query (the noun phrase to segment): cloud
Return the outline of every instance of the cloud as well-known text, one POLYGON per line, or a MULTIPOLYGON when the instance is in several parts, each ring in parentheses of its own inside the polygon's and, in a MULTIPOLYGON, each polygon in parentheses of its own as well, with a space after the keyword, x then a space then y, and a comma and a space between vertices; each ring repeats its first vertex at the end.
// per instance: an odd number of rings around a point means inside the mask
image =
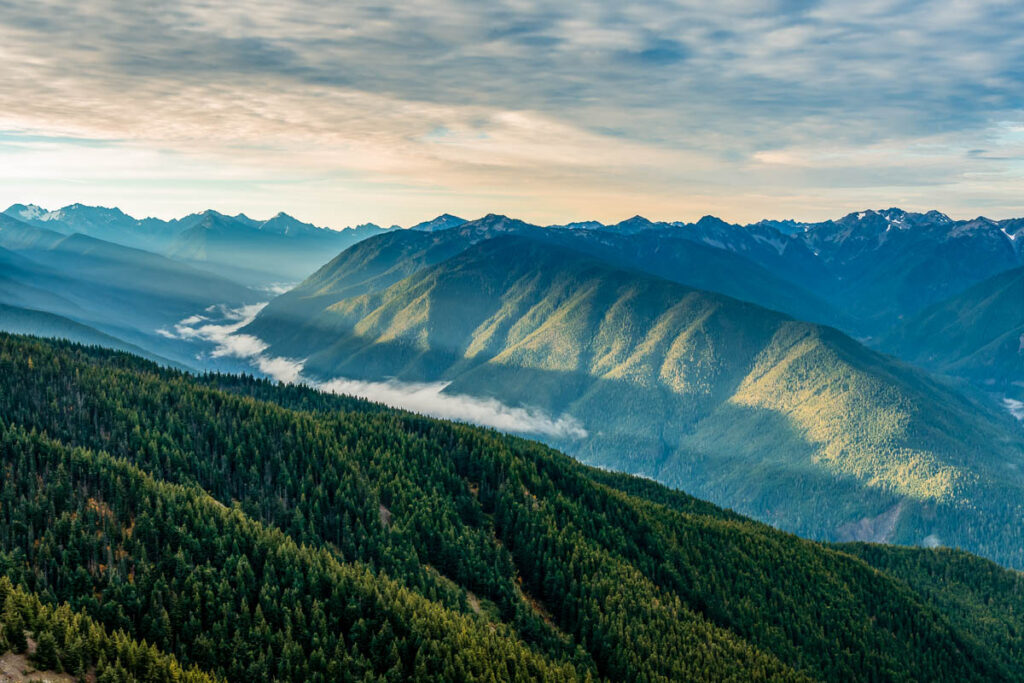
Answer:
POLYGON ((6 1, 0 6, 0 86, 9 96, 0 103, 6 167, 18 170, 4 179, 7 192, 65 197, 87 190, 107 203, 137 203, 138 212, 183 213, 219 197, 222 209, 287 209, 319 224, 407 223, 443 209, 476 216, 494 209, 543 222, 589 215, 610 220, 640 210, 668 219, 714 210, 736 220, 800 211, 832 216, 836 209, 902 200, 914 205, 1020 207, 1022 157, 1019 146, 1004 152, 1000 125, 1024 120, 1024 14, 1007 1, 923 2, 904 0, 716 3, 655 0, 634 3, 440 0, 382 4, 243 0, 229 5, 192 0, 169 4, 150 0, 120 5, 102 0, 6 1), (885 151, 874 160, 882 175, 902 182, 873 182, 856 161, 864 146, 885 151), (762 163, 781 154, 809 160, 799 167, 762 163), (927 163, 920 163, 921 147, 933 148, 927 163), (994 150, 987 159, 969 153, 976 149, 994 150))
POLYGON ((449 383, 408 383, 395 381, 371 382, 339 378, 316 385, 320 390, 364 398, 391 406, 440 418, 464 421, 512 432, 543 435, 552 437, 580 439, 586 436, 587 432, 577 420, 566 414, 556 419, 551 417, 541 410, 508 406, 493 398, 486 399, 465 395, 442 393, 449 383))
POLYGON ((1013 416, 1019 420, 1024 421, 1024 401, 1021 401, 1010 398, 1004 398, 1003 400, 1006 408, 1013 416))
POLYGON ((304 384, 322 391, 359 397, 394 407, 435 417, 472 423, 505 431, 564 439, 580 439, 588 433, 575 418, 567 415, 552 417, 540 409, 508 406, 495 399, 444 393, 448 382, 410 383, 393 380, 376 382, 337 378, 324 382, 314 381, 302 375, 305 361, 265 355, 267 344, 253 335, 238 334, 238 330, 252 322, 266 302, 237 308, 213 305, 202 315, 189 316, 175 325, 173 332, 163 329, 157 331, 166 337, 213 343, 210 358, 232 357, 247 360, 263 374, 280 382, 304 384))

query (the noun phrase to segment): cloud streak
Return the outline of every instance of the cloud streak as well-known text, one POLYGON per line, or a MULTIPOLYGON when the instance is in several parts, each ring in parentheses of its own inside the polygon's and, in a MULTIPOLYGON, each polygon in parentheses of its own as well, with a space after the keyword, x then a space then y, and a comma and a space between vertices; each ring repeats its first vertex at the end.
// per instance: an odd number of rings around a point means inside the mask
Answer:
POLYGON ((323 382, 314 381, 302 374, 304 361, 266 355, 267 344, 253 335, 238 334, 238 330, 252 322, 266 303, 238 307, 212 306, 202 314, 187 317, 175 325, 173 330, 157 330, 162 336, 212 344, 211 358, 236 358, 248 361, 263 374, 280 382, 304 384, 325 392, 348 395, 435 417, 471 423, 510 432, 564 439, 579 439, 587 436, 587 432, 577 420, 567 415, 553 417, 540 409, 508 406, 495 399, 444 393, 449 382, 411 383, 392 380, 377 382, 338 378, 323 382))

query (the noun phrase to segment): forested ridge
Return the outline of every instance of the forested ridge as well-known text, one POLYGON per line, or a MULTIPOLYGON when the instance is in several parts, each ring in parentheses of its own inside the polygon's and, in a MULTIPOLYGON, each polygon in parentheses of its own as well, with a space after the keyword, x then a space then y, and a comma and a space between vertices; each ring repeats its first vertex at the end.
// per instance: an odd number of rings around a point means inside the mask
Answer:
MULTIPOLYGON (((124 676, 157 681, 165 670, 235 680, 1023 680, 1024 584, 1020 574, 958 552, 876 546, 828 546, 803 540, 648 481, 587 468, 543 445, 483 429, 430 419, 356 400, 245 377, 185 375, 127 354, 0 334, 0 574, 5 635, 18 608, 22 626, 37 638, 74 618, 130 651, 151 653, 152 672, 124 654, 124 676)), ((45 638, 63 669, 85 668, 75 647, 55 632, 45 638)), ((105 644, 103 667, 120 656, 105 644)))

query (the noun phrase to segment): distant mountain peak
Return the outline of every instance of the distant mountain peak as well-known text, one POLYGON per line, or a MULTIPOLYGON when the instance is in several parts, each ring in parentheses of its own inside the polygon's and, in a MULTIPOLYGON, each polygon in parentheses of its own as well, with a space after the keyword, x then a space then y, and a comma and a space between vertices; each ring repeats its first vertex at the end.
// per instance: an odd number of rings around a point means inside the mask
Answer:
POLYGON ((657 228, 658 224, 651 221, 645 217, 638 214, 630 218, 608 227, 613 230, 627 234, 631 234, 651 229, 657 228))
POLYGON ((936 210, 931 210, 925 213, 909 212, 898 207, 891 207, 886 209, 869 209, 857 212, 852 212, 835 222, 841 224, 849 224, 858 223, 862 224, 873 223, 884 225, 888 228, 907 229, 925 226, 947 226, 955 222, 946 215, 936 210))
POLYGON ((954 222, 949 216, 943 213, 936 210, 930 210, 923 215, 929 218, 936 222, 947 224, 954 222))
POLYGON ((312 224, 304 222, 282 211, 258 225, 258 229, 268 232, 274 232, 288 236, 317 233, 322 229, 312 224))
POLYGON ((410 229, 419 231, 434 232, 460 226, 466 223, 466 220, 448 213, 444 213, 431 220, 422 222, 411 227, 410 229))
POLYGON ((697 227, 715 226, 730 226, 731 224, 718 217, 709 214, 701 217, 696 224, 697 227))
POLYGON ((526 223, 518 219, 515 219, 503 214, 490 213, 481 218, 468 222, 463 225, 469 227, 489 227, 491 228, 512 225, 526 225, 526 223))
POLYGON ((14 218, 22 220, 38 220, 43 216, 50 213, 47 209, 34 204, 13 204, 4 211, 3 213, 14 218))
POLYGON ((550 225, 549 228, 575 229, 578 230, 598 230, 607 227, 605 224, 595 220, 587 220, 585 221, 575 221, 564 224, 550 225))
POLYGON ((205 221, 211 221, 223 219, 230 219, 230 217, 214 210, 209 209, 202 212, 199 216, 205 221))

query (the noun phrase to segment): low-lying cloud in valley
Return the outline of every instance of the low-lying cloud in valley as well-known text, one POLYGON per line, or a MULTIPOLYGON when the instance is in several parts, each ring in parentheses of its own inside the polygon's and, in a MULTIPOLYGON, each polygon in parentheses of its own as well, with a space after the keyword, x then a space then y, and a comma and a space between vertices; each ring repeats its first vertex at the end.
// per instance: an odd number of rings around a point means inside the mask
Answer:
POLYGON ((537 408, 507 406, 496 399, 443 393, 449 382, 411 383, 394 380, 370 381, 336 378, 322 383, 302 375, 305 361, 266 355, 267 344, 253 335, 239 333, 266 306, 266 302, 239 307, 211 306, 204 313, 188 317, 175 324, 173 330, 161 329, 157 332, 166 337, 213 344, 213 349, 207 353, 210 358, 234 358, 246 360, 263 374, 281 382, 303 384, 325 392, 355 396, 399 408, 440 418, 468 422, 505 431, 561 438, 585 438, 588 432, 576 419, 568 415, 554 417, 537 408))
POLYGON ((1017 400, 1010 398, 1004 398, 1004 404, 1009 412, 1017 419, 1024 421, 1024 401, 1017 400))

